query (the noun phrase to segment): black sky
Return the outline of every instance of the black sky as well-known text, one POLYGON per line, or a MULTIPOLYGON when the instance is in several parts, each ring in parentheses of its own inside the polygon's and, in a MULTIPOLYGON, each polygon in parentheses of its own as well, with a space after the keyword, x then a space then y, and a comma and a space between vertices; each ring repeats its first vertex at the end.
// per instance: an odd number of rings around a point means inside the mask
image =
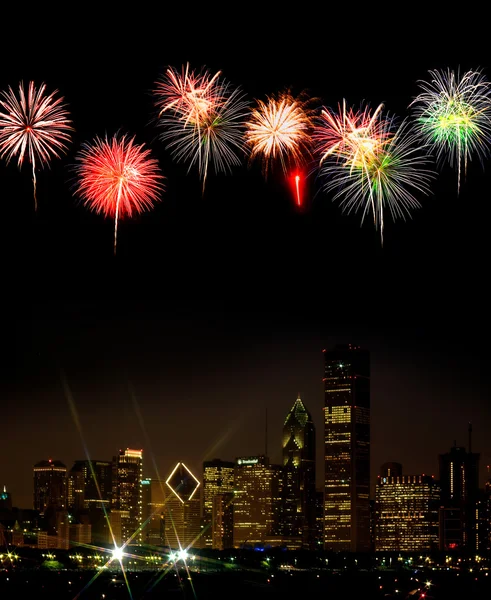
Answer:
POLYGON ((372 354, 372 476, 386 460, 402 462, 406 472, 437 472, 437 455, 456 443, 467 446, 467 423, 473 422, 473 450, 482 454, 482 482, 491 459, 488 366, 489 360, 489 163, 472 162, 459 195, 455 170, 443 166, 429 196, 408 222, 386 220, 383 245, 369 218, 361 225, 361 214, 346 215, 311 181, 303 210, 298 210, 281 178, 264 179, 258 168, 238 167, 232 175, 210 174, 204 195, 197 173, 173 162, 151 125, 153 84, 168 66, 218 69, 253 100, 287 88, 321 98, 328 107, 345 99, 354 106, 365 100, 402 116, 429 69, 491 69, 488 50, 478 20, 460 16, 457 36, 441 20, 436 27, 426 18, 406 17, 406 27, 383 10, 355 23, 340 12, 317 18, 314 11, 276 17, 247 13, 238 23, 230 14, 186 16, 153 9, 147 13, 99 15, 87 8, 73 20, 32 14, 20 40, 14 27, 6 32, 0 82, 2 89, 32 79, 62 93, 71 111, 76 132, 66 157, 37 172, 38 210, 34 211, 30 171, 1 163, 0 194, 3 205, 3 325, 6 353, 3 363, 0 482, 13 492, 15 504, 30 506, 32 464, 49 457, 70 463, 86 456, 108 460, 122 446, 144 447, 147 476, 166 475, 179 459, 199 472, 203 460, 264 452, 267 410, 267 448, 273 460, 279 460, 282 422, 299 392, 315 419, 320 457, 322 447, 322 348, 349 341, 369 348, 372 354), (113 222, 89 212, 72 197, 70 167, 81 142, 120 130, 133 134, 152 149, 166 178, 164 195, 152 211, 120 223, 117 256, 112 255, 113 222))

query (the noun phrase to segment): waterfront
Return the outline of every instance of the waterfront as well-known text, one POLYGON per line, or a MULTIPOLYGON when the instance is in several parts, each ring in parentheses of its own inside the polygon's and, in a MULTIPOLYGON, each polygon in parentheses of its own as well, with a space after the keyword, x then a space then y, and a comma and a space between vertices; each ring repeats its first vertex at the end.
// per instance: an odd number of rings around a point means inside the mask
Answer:
POLYGON ((259 569, 241 569, 225 572, 194 572, 187 569, 122 571, 118 569, 100 571, 89 569, 66 569, 54 570, 23 568, 4 568, 0 573, 0 598, 7 600, 23 597, 39 600, 120 600, 124 599, 139 600, 159 598, 217 600, 234 597, 246 597, 255 599, 277 599, 287 600, 301 597, 306 594, 315 599, 328 598, 391 599, 462 600, 491 598, 491 578, 488 571, 483 572, 444 570, 357 570, 278 570, 274 573, 259 569))

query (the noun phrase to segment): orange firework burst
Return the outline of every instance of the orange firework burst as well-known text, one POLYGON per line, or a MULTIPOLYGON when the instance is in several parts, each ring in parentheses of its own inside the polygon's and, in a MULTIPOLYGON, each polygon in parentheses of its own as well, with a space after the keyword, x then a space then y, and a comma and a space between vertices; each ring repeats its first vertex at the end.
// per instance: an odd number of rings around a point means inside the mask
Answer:
POLYGON ((115 218, 114 235, 114 253, 116 253, 118 219, 125 216, 132 217, 134 212, 139 213, 154 206, 154 202, 158 200, 163 189, 163 176, 160 172, 157 160, 149 157, 150 150, 144 148, 144 144, 136 145, 134 135, 131 139, 126 135, 119 136, 115 134, 110 140, 107 136, 103 139, 96 137, 93 144, 85 143, 77 156, 78 164, 74 167, 79 178, 76 185, 75 191, 91 210, 115 218))
POLYGON ((32 80, 25 91, 23 81, 19 85, 18 98, 11 87, 0 93, 4 100, 0 100, 0 127, 0 157, 6 159, 7 165, 13 157, 18 156, 18 168, 22 167, 26 154, 32 167, 32 175, 34 190, 35 209, 37 209, 36 184, 36 166, 47 166, 53 156, 58 158, 67 150, 67 143, 71 140, 70 133, 73 129, 62 97, 56 98, 57 90, 50 94, 45 94, 46 86, 43 82, 38 89, 32 80))
POLYGON ((313 125, 313 112, 310 105, 313 100, 304 96, 294 97, 289 91, 268 97, 266 103, 258 99, 256 107, 251 110, 250 116, 246 124, 246 141, 249 148, 251 159, 260 158, 263 162, 263 170, 265 177, 275 162, 279 162, 285 174, 289 166, 298 166, 304 164, 311 158, 310 137, 313 125))

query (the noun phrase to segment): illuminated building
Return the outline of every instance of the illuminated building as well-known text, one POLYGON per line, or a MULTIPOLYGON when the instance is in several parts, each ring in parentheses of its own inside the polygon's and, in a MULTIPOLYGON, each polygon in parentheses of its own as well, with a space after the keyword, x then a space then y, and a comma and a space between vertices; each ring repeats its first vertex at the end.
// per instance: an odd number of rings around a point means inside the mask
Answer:
POLYGON ((165 515, 166 485, 165 480, 147 478, 142 481, 143 517, 144 526, 142 531, 144 542, 151 545, 160 545, 164 544, 164 523, 165 515))
POLYGON ((176 550, 202 547, 200 535, 201 531, 200 502, 200 484, 198 480, 185 464, 180 461, 175 467, 165 482, 169 492, 165 504, 165 518, 164 522, 165 542, 171 549, 176 550))
POLYGON ((5 485, 4 484, 3 489, 3 490, 0 494, 0 510, 4 510, 11 511, 12 509, 12 499, 11 495, 7 490, 5 485))
POLYGON ((375 551, 417 552, 435 550, 439 548, 439 516, 440 490, 433 476, 421 475, 388 475, 387 471, 378 476, 375 492, 375 551))
POLYGON ((34 509, 45 515, 47 508, 59 509, 67 507, 67 468, 61 461, 48 459, 37 463, 33 466, 34 484, 34 509))
POLYGON ((112 491, 112 471, 113 467, 111 461, 89 460, 76 460, 68 474, 68 480, 67 484, 68 492, 68 508, 75 512, 80 510, 89 509, 94 506, 100 509, 104 506, 109 509, 110 507, 112 491))
POLYGON ((233 542, 235 548, 263 546, 268 538, 270 545, 274 544, 274 535, 281 539, 280 531, 282 494, 283 470, 281 465, 270 465, 268 456, 258 456, 237 458, 235 465, 234 531, 233 542))
POLYGON ((369 504, 370 482, 370 361, 369 352, 356 346, 338 346, 329 351, 324 350, 324 393, 325 397, 324 418, 325 441, 324 446, 325 471, 324 490, 324 550, 366 552, 370 551, 370 517, 369 504))
POLYGON ((284 474, 282 520, 282 534, 286 536, 301 536, 303 549, 315 549, 316 525, 315 498, 316 494, 315 479, 315 427, 311 416, 299 395, 285 418, 283 429, 282 451, 284 474))
MULTIPOLYGON (((213 533, 214 522, 213 519, 213 499, 218 494, 225 494, 234 491, 234 462, 221 461, 220 459, 203 462, 203 517, 202 521, 203 541, 203 547, 213 547, 213 539, 218 539, 218 532, 213 533)), ((220 547, 224 542, 219 542, 220 547)))
POLYGON ((119 450, 119 455, 113 458, 112 500, 111 517, 111 525, 115 519, 120 525, 120 535, 117 540, 118 544, 125 543, 138 544, 142 541, 140 528, 142 523, 143 511, 142 489, 143 469, 143 451, 136 449, 119 450), (117 511, 120 516, 115 515, 117 511))
POLYGON ((439 455, 440 479, 440 484, 442 492, 442 505, 440 517, 440 528, 441 538, 440 545, 442 550, 466 550, 472 552, 479 550, 480 544, 478 532, 477 503, 479 499, 479 453, 472 453, 470 438, 471 428, 469 424, 469 452, 463 447, 459 447, 455 444, 448 453, 439 455))
POLYGON ((234 496, 233 492, 219 493, 213 496, 212 507, 212 548, 220 550, 233 548, 233 522, 234 508, 233 504, 234 496))

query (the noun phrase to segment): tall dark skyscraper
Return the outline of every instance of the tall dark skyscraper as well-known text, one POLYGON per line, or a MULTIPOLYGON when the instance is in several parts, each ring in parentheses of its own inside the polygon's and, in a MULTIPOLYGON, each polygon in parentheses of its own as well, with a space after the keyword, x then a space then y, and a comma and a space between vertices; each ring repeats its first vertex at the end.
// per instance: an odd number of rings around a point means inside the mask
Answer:
POLYGON ((311 415, 298 395, 284 422, 282 448, 284 475, 284 481, 283 492, 284 496, 283 511, 283 535, 301 537, 303 549, 315 549, 316 527, 315 499, 316 495, 315 476, 315 449, 316 445, 315 428, 311 415))
POLYGON ((324 492, 324 546, 325 550, 362 552, 370 550, 370 519, 369 504, 370 482, 370 356, 368 351, 352 345, 337 346, 332 350, 324 350, 324 393, 325 397, 324 416, 325 441, 324 446, 325 471, 324 492))
MULTIPOLYGON (((477 505, 479 497, 479 464, 480 454, 455 445, 449 452, 439 455, 439 464, 442 507, 440 511, 440 529, 441 549, 464 549, 475 553, 480 547, 477 523, 477 505)), ((471 445, 469 440, 469 449, 471 445)))

